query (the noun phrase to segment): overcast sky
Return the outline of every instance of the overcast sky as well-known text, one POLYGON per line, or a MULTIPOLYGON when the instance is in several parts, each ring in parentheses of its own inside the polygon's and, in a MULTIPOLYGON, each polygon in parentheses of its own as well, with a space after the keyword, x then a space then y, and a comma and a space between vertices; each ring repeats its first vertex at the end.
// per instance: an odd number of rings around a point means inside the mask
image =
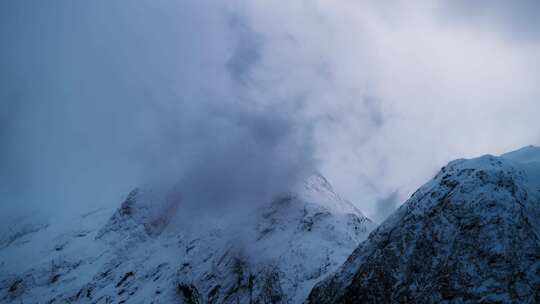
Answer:
POLYGON ((105 205, 117 205, 130 189, 148 181, 171 183, 181 188, 186 200, 212 204, 263 201, 316 171, 323 173, 341 194, 356 204, 367 215, 380 220, 451 159, 489 154, 498 154, 540 141, 540 25, 538 1, 287 1, 58 1, 49 2, 31 1, 1 1, 0 6, 0 202, 3 217, 35 210, 70 213, 105 205))

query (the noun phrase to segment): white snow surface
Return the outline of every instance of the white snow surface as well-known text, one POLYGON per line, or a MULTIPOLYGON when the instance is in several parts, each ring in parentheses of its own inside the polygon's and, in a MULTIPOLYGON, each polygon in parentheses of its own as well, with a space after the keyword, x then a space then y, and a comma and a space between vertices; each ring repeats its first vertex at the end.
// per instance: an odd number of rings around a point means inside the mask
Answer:
POLYGON ((315 284, 339 267, 375 225, 350 203, 335 193, 329 183, 320 175, 313 175, 291 192, 283 194, 238 218, 226 216, 204 220, 193 219, 192 223, 179 223, 190 216, 175 216, 184 211, 174 195, 165 196, 159 191, 148 189, 135 189, 118 210, 108 209, 95 210, 58 224, 54 219, 35 216, 19 220, 0 235, 0 303, 248 303, 252 302, 301 303, 315 284))
POLYGON ((524 171, 527 177, 527 183, 529 188, 540 192, 540 147, 532 146, 528 146, 518 150, 508 153, 501 155, 501 157, 512 162, 514 166, 524 171))

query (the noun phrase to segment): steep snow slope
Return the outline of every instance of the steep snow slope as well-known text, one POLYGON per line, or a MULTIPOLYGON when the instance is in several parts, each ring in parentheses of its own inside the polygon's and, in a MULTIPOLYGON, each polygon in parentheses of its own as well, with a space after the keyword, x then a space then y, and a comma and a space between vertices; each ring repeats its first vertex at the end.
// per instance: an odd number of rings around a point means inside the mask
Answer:
POLYGON ((14 225, 12 230, 3 237, 0 252, 0 302, 47 303, 77 302, 84 303, 302 303, 314 284, 336 269, 375 226, 351 204, 338 196, 322 176, 316 175, 311 177, 299 187, 239 217, 199 218, 187 223, 177 196, 150 189, 135 189, 112 215, 110 210, 99 210, 74 219, 69 230, 57 230, 54 222, 33 220, 31 224, 14 225))
POLYGON ((529 146, 524 148, 523 148, 516 151, 501 155, 501 157, 505 159, 510 161, 514 167, 518 168, 523 171, 526 175, 526 181, 528 185, 528 188, 532 191, 540 192, 540 147, 529 146))
POLYGON ((328 277, 314 288, 308 299, 309 303, 534 303, 540 302, 540 225, 539 170, 540 148, 529 147, 498 157, 488 155, 469 160, 457 160, 450 163, 439 172, 436 177, 422 187, 403 205, 371 234, 367 240, 361 244, 333 276, 328 277))
POLYGON ((58 293, 75 292, 77 287, 92 279, 96 269, 101 267, 110 251, 101 243, 93 242, 93 236, 97 227, 106 223, 110 211, 103 209, 84 214, 67 222, 59 223, 40 215, 35 215, 22 219, 15 219, 8 230, 3 232, 3 239, 11 240, 0 249, 0 303, 46 303, 58 293))

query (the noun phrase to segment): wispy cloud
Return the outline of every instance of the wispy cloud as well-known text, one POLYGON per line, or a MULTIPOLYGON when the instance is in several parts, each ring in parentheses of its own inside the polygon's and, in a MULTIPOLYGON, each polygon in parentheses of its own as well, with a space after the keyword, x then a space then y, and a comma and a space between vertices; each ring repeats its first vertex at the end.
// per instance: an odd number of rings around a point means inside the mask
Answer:
POLYGON ((0 167, 0 193, 5 215, 25 209, 79 209, 98 204, 115 204, 132 187, 149 180, 178 184, 185 189, 185 200, 213 203, 263 200, 317 170, 322 171, 342 193, 370 215, 386 214, 376 202, 402 200, 448 160, 485 153, 500 153, 523 145, 539 143, 539 43, 530 13, 536 4, 531 2, 522 7, 502 1, 470 3, 449 1, 392 1, 332 1, 254 2, 195 1, 138 3, 123 1, 86 3, 65 1, 43 4, 8 1, 1 3, 0 50, 0 167), (526 43, 509 37, 526 35, 526 43))

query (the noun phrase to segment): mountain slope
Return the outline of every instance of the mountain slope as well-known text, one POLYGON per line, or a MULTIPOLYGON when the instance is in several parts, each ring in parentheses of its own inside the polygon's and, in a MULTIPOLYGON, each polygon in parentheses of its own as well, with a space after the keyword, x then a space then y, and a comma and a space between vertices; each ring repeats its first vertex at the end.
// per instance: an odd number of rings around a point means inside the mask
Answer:
POLYGON ((318 284, 309 295, 308 303, 540 303, 540 185, 539 180, 540 148, 528 147, 521 150, 498 157, 487 155, 475 159, 453 161, 445 167, 430 181, 422 187, 360 245, 335 274, 318 284))
POLYGON ((64 225, 71 229, 55 229, 55 222, 13 226, 12 232, 6 235, 0 254, 0 302, 49 303, 77 302, 82 303, 302 303, 314 284, 339 267, 373 227, 373 223, 351 204, 338 196, 322 176, 315 174, 291 192, 280 195, 276 199, 240 216, 196 218, 186 223, 187 216, 177 196, 154 189, 142 188, 132 191, 117 211, 99 210, 74 219, 72 223, 64 225))

